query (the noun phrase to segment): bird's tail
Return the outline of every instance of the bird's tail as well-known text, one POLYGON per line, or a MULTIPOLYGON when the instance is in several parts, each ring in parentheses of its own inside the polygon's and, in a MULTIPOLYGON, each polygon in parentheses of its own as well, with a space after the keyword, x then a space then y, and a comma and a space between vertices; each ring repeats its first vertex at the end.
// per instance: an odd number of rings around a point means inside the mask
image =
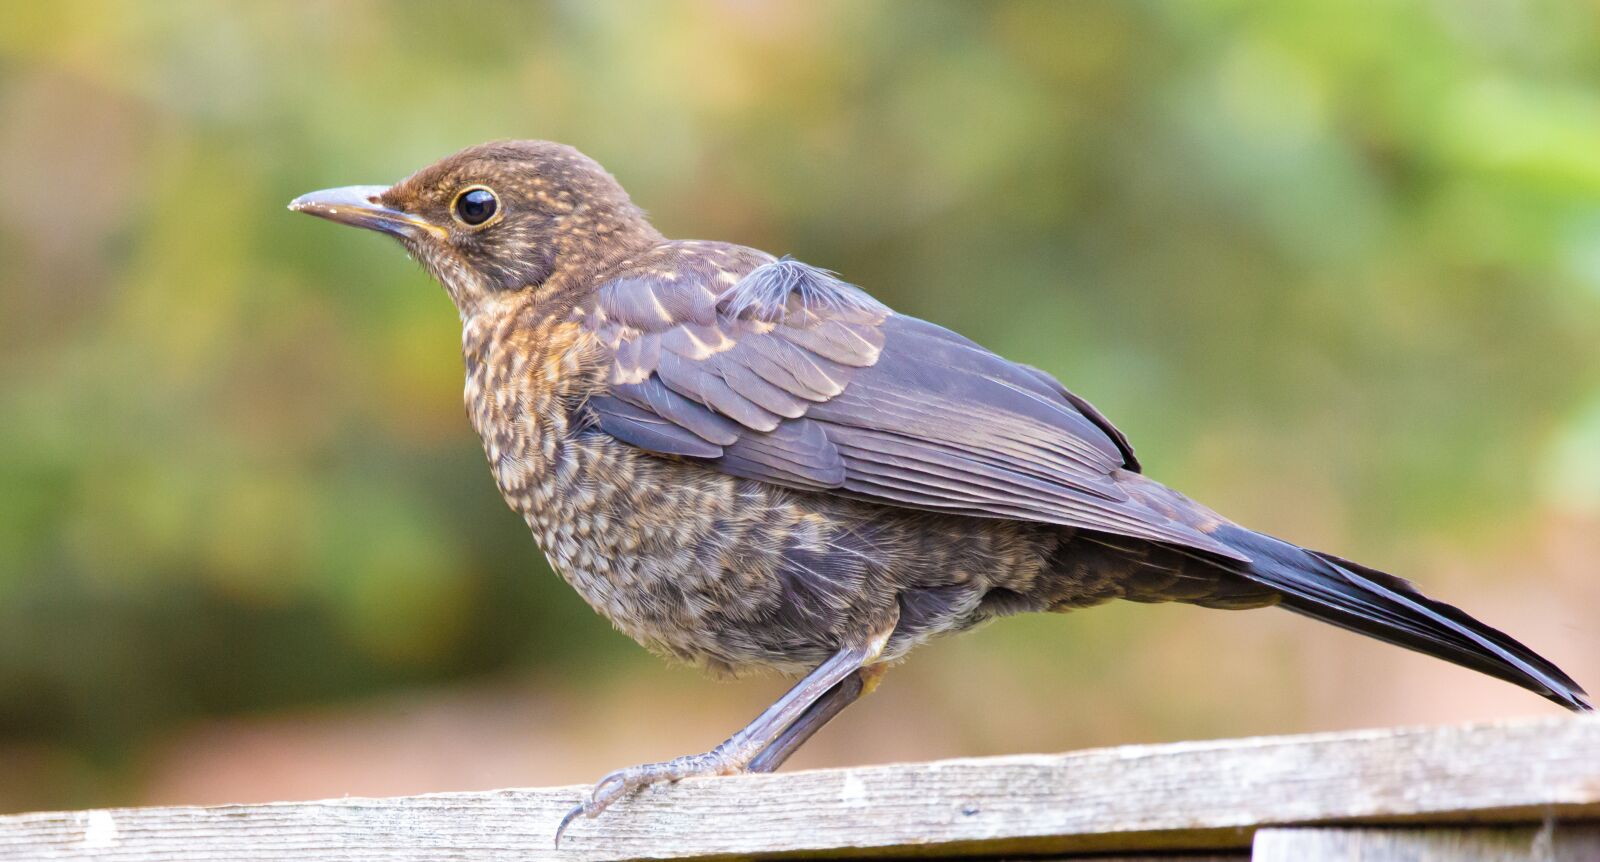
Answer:
POLYGON ((1248 557, 1251 563, 1228 562, 1226 566, 1245 578, 1276 590, 1281 596, 1281 605, 1298 613, 1384 641, 1431 655, 1521 686, 1577 712, 1594 709, 1582 688, 1560 669, 1519 642, 1450 605, 1426 597, 1405 580, 1331 555, 1312 551, 1230 524, 1217 528, 1211 536, 1248 557))

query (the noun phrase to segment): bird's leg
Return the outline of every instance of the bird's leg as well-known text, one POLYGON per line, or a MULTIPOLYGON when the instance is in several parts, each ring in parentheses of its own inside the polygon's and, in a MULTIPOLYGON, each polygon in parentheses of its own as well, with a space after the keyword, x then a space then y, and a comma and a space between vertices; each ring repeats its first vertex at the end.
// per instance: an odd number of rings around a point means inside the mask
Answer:
POLYGON ((875 689, 887 668, 883 663, 862 666, 831 689, 811 706, 775 740, 760 752, 746 767, 746 772, 763 773, 776 771, 788 758, 825 724, 862 696, 869 694, 875 689))
POLYGON ((784 739, 787 730, 805 717, 814 705, 842 682, 878 659, 895 627, 892 621, 864 644, 842 648, 811 672, 748 725, 708 752, 618 770, 602 778, 583 801, 565 816, 556 830, 557 847, 566 828, 580 815, 593 818, 623 796, 651 784, 695 776, 735 774, 744 771, 765 750, 780 740, 786 744, 778 757, 778 763, 826 721, 862 692, 856 691, 792 740, 784 739))

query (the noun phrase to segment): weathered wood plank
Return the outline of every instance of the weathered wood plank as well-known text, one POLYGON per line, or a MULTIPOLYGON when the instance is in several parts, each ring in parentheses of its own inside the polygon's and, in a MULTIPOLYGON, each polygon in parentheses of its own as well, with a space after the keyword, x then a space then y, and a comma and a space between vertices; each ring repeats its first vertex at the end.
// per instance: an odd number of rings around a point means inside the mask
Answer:
POLYGON ((1600 825, 1549 822, 1537 827, 1420 828, 1273 828, 1257 831, 1252 862, 1341 862, 1358 859, 1364 862, 1595 862, 1600 859, 1600 825))
MULTIPOLYGON (((1252 854, 1246 851, 1228 852, 1203 852, 1198 854, 1181 850, 1173 850, 1155 855, 1128 855, 1124 854, 1083 856, 1078 854, 1041 856, 1030 855, 1025 857, 996 859, 995 862, 1252 862, 1252 854)), ((965 862, 973 857, 958 857, 965 862)))
MULTIPOLYGON (((1247 851, 1194 853, 1181 850, 1173 850, 1153 855, 1138 854, 1129 856, 1125 854, 1084 856, 1079 854, 1017 857, 1012 858, 998 857, 993 862, 1252 862, 1251 853, 1247 851)), ((967 862, 974 857, 958 857, 963 862, 967 862)))
POLYGON ((1058 755, 1033 755, 696 780, 648 790, 594 820, 575 823, 559 856, 550 849, 554 825, 582 791, 576 787, 203 808, 185 807, 26 814, 0 818, 0 859, 81 859, 189 862, 420 860, 578 859, 986 855, 1247 848, 1259 826, 1344 822, 1485 821, 1539 823, 1543 818, 1600 818, 1600 718, 1561 718, 1458 727, 1389 730, 1113 748, 1058 755))

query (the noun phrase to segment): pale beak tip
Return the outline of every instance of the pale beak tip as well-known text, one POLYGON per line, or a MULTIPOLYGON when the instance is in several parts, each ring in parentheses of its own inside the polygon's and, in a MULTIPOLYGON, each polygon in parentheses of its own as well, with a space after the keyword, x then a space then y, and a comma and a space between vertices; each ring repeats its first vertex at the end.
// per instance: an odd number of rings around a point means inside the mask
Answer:
POLYGON ((315 216, 339 223, 401 235, 409 235, 419 231, 434 232, 438 230, 421 219, 385 205, 381 198, 388 189, 383 186, 348 186, 310 192, 295 198, 288 205, 288 210, 315 216))

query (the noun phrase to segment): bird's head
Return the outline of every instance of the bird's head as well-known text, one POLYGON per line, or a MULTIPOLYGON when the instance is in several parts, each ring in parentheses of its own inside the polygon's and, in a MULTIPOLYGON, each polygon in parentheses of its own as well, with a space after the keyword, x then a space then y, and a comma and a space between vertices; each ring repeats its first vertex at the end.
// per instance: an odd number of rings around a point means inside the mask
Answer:
POLYGON ((576 265, 660 238, 614 178, 597 163, 571 147, 546 141, 506 141, 471 147, 432 164, 393 186, 349 186, 308 193, 292 201, 288 208, 337 222, 388 233, 398 238, 446 289, 465 316, 491 295, 541 286, 564 265, 576 265))

